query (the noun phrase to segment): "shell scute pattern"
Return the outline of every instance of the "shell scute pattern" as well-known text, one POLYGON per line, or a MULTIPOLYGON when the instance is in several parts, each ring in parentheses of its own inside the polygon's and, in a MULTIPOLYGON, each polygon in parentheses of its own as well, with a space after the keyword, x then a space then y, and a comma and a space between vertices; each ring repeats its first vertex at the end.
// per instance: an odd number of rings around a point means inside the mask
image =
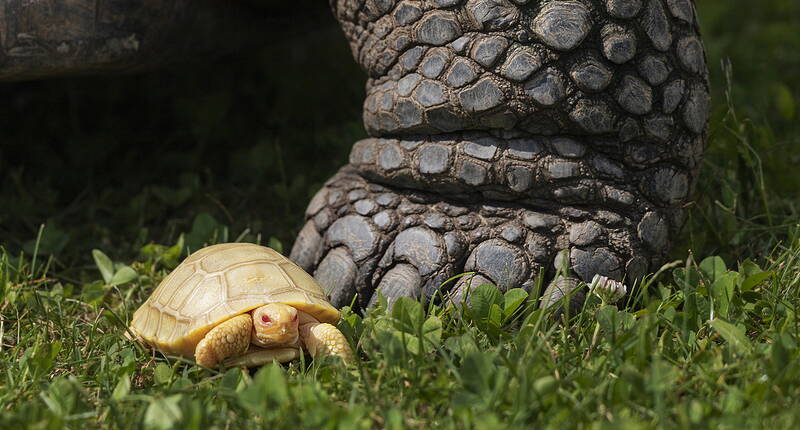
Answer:
POLYGON ((219 276, 211 277, 193 277, 190 281, 173 288, 177 289, 189 289, 191 292, 185 306, 177 310, 177 315, 189 319, 200 319, 210 314, 213 308, 222 303, 226 296, 224 290, 223 279, 219 276))
POLYGON ((338 311, 328 303, 321 288, 312 277, 276 251, 258 245, 236 243, 215 245, 199 250, 191 255, 163 280, 150 297, 134 315, 131 328, 147 342, 166 352, 191 355, 196 344, 212 328, 228 319, 270 302, 281 302, 295 306, 313 315, 323 322, 337 322, 339 317, 338 311))
MULTIPOLYGON (((165 280, 164 284, 177 286, 178 285, 185 284, 188 279, 192 277, 195 273, 194 267, 191 264, 186 266, 180 266, 169 275, 165 280)), ((166 307, 175 293, 180 290, 177 288, 159 288, 153 293, 154 305, 158 307, 166 307)))
POLYGON ((259 260, 259 261, 243 263, 232 267, 224 272, 223 275, 227 284, 227 296, 232 298, 235 297, 247 297, 254 296, 263 297, 264 293, 264 286, 269 285, 271 289, 283 289, 292 285, 290 280, 285 276, 279 266, 270 263, 269 261, 259 260))
POLYGON ((213 273, 230 270, 233 266, 240 265, 246 265, 258 262, 262 260, 273 263, 279 260, 280 255, 270 249, 265 248, 262 251, 258 245, 249 246, 227 247, 218 252, 206 254, 199 262, 201 269, 209 273, 213 273))
MULTIPOLYGON (((177 288, 171 299, 167 307, 178 314, 186 305, 191 295, 194 291, 190 288, 177 288)), ((204 276, 200 274, 195 274, 192 276, 188 277, 181 283, 196 284, 200 282, 204 279, 204 276)))
POLYGON ((298 282, 298 289, 304 293, 306 298, 310 303, 319 304, 328 305, 325 295, 320 288, 319 290, 311 288, 318 285, 313 277, 296 265, 292 263, 290 264, 282 264, 281 267, 291 278, 298 282))
MULTIPOLYGON (((195 316, 195 320, 198 320, 206 325, 215 325, 232 317, 241 312, 237 312, 226 303, 222 302, 202 314, 199 318, 195 316)), ((197 323, 192 324, 197 326, 197 323)))
POLYGON ((158 333, 163 333, 163 337, 166 339, 173 339, 175 334, 176 323, 176 319, 170 315, 162 314, 161 317, 160 325, 158 329, 158 333))

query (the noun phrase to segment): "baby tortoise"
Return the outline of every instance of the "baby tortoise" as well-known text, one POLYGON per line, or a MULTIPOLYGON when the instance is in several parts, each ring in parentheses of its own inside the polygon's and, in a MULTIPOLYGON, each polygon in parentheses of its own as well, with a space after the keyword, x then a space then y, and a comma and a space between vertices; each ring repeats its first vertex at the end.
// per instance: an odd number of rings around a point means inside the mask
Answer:
POLYGON ((320 285, 302 269, 274 250, 253 244, 228 243, 206 247, 192 254, 164 279, 149 298, 135 313, 130 328, 139 340, 165 353, 194 358, 198 364, 208 367, 225 366, 259 366, 273 361, 286 362, 298 358, 304 348, 314 357, 322 355, 336 355, 349 364, 353 356, 345 336, 334 326, 340 318, 340 312, 327 301, 320 285))

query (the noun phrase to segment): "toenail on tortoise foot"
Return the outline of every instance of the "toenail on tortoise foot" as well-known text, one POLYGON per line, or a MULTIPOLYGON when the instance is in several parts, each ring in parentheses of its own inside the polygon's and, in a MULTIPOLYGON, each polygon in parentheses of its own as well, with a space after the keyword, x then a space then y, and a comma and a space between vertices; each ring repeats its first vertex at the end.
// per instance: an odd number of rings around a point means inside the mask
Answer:
POLYGON ((312 221, 308 221, 300 232, 291 251, 290 259, 306 271, 311 271, 321 256, 323 239, 318 232, 312 221))
POLYGON ((386 298, 389 308, 401 297, 409 297, 416 300, 420 298, 420 294, 422 283, 422 278, 418 270, 413 266, 406 264, 399 264, 388 271, 382 278, 375 292, 369 302, 368 307, 374 307, 378 302, 380 297, 386 298))
POLYGON ((356 294, 356 286, 355 288, 357 267, 348 250, 342 247, 338 247, 329 252, 319 265, 314 273, 315 279, 323 286, 331 304, 339 309, 343 306, 350 305, 356 294))
POLYGON ((480 272, 490 279, 489 283, 496 285, 502 292, 512 288, 520 287, 527 289, 531 284, 529 263, 524 251, 502 239, 492 239, 479 244, 468 258, 465 267, 465 271, 469 272, 473 271, 480 272))
POLYGON ((551 282, 545 290, 541 298, 540 304, 540 308, 546 309, 552 306, 559 306, 553 314, 553 318, 560 320, 562 315, 566 310, 568 318, 577 314, 581 309, 586 298, 586 288, 580 288, 582 284, 580 280, 570 277, 559 277, 551 282), (566 297, 567 302, 561 301, 566 297))
POLYGON ((469 297, 472 291, 480 285, 488 284, 495 285, 492 281, 486 277, 480 274, 468 274, 460 278, 449 295, 448 301, 453 304, 457 305, 465 302, 469 305, 469 297))

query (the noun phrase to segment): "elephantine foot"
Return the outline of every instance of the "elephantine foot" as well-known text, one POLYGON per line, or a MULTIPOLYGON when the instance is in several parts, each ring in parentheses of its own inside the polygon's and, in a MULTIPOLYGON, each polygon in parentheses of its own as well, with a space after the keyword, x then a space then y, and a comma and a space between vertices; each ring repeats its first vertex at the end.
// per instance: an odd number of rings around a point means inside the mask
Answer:
MULTIPOLYGON (((476 271, 477 283, 488 280, 502 288, 530 286, 539 271, 552 278, 557 251, 567 249, 572 270, 584 282, 599 274, 618 280, 636 278, 660 265, 683 222, 683 209, 695 182, 704 145, 709 104, 706 62, 692 0, 435 0, 423 2, 404 0, 335 0, 330 3, 357 60, 367 73, 364 125, 370 137, 354 144, 349 163, 311 200, 306 222, 290 257, 312 273, 329 290, 335 306, 347 305, 357 294, 359 306, 369 305, 378 289, 387 297, 431 297, 447 278, 465 271, 476 271)), ((461 296, 465 280, 446 287, 461 296)))
MULTIPOLYGON (((308 221, 298 237, 290 258, 314 275, 327 291, 334 306, 349 305, 357 295, 357 307, 368 306, 376 300, 378 291, 391 300, 402 296, 431 299, 447 279, 464 272, 476 272, 470 284, 493 283, 503 290, 516 287, 529 288, 541 272, 551 278, 558 264, 555 260, 559 250, 569 249, 570 265, 577 276, 586 281, 597 273, 616 278, 641 276, 651 264, 644 254, 659 259, 666 250, 667 221, 654 211, 643 221, 633 220, 606 208, 541 202, 537 205, 516 202, 488 201, 470 204, 439 194, 384 186, 369 182, 349 167, 345 167, 316 195, 307 211, 308 221)), ((466 277, 445 286, 445 290, 460 300, 468 283, 466 277)))

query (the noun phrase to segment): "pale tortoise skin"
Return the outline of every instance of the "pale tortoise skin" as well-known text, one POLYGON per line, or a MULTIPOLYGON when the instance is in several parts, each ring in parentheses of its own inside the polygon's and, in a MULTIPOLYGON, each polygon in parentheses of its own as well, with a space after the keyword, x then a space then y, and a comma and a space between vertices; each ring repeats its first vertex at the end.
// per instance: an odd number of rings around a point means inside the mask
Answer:
POLYGON ((272 361, 284 362, 296 359, 304 348, 313 356, 335 355, 350 363, 353 357, 347 340, 335 326, 340 317, 339 311, 328 303, 321 288, 310 275, 280 254, 269 248, 252 244, 231 243, 210 246, 193 253, 162 281, 147 300, 134 314, 130 329, 137 339, 167 354, 173 354, 195 359, 198 364, 208 367, 241 365, 256 366, 272 361), (290 324, 289 330, 281 331, 283 336, 267 345, 259 341, 259 312, 269 308, 270 324, 290 324))

